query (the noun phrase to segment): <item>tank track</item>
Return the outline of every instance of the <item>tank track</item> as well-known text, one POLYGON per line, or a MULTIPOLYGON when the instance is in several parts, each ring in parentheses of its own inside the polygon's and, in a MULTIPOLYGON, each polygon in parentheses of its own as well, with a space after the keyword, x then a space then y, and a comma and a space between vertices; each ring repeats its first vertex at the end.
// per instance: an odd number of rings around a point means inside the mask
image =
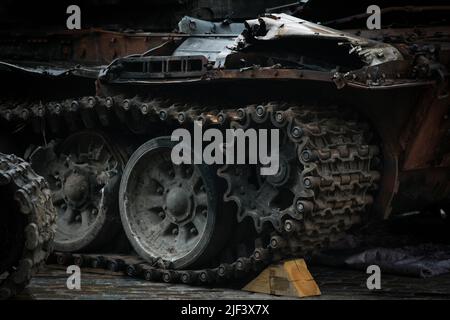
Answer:
MULTIPOLYGON (((245 184, 239 171, 239 166, 224 166, 218 170, 218 175, 226 181, 228 188, 223 200, 235 203, 237 221, 241 222, 249 218, 253 220, 257 234, 255 244, 255 249, 252 254, 239 256, 230 263, 223 263, 214 268, 198 270, 172 270, 170 262, 155 257, 154 261, 144 262, 138 259, 129 263, 116 262, 130 274, 144 279, 171 283, 178 282, 189 284, 200 283, 219 283, 224 279, 237 279, 258 271, 271 263, 288 257, 309 254, 334 241, 345 231, 361 220, 363 214, 373 201, 372 195, 381 176, 377 170, 379 149, 369 143, 371 139, 369 127, 352 120, 345 120, 347 116, 337 107, 322 108, 301 106, 284 103, 272 103, 246 106, 242 108, 212 108, 201 106, 187 107, 183 104, 161 99, 124 98, 118 97, 92 97, 41 104, 19 104, 9 103, 7 108, 0 109, 0 115, 10 123, 28 121, 39 134, 48 126, 53 133, 65 126, 73 130, 122 124, 136 134, 149 133, 159 124, 174 127, 187 127, 195 121, 201 121, 205 129, 215 127, 219 129, 261 127, 267 126, 278 128, 284 132, 288 143, 293 145, 294 152, 291 161, 295 163, 288 181, 282 182, 289 187, 295 201, 290 206, 277 210, 254 211, 250 204, 246 186, 242 193, 236 192, 245 184)), ((103 265, 106 269, 108 265, 103 256, 56 254, 61 265, 69 261, 95 261, 88 264, 103 265)), ((281 182, 273 183, 275 191, 281 182)))
MULTIPOLYGON (((6 214, 15 215, 20 215, 19 219, 24 227, 20 233, 20 235, 16 234, 10 235, 15 237, 11 244, 15 248, 11 248, 7 251, 18 251, 19 255, 18 259, 10 264, 0 280, 0 299, 7 299, 14 296, 22 291, 28 283, 34 273, 44 264, 52 249, 52 243, 55 231, 55 212, 51 200, 51 195, 46 182, 43 178, 34 173, 29 164, 23 160, 13 155, 5 155, 0 152, 0 186, 12 194, 14 199, 7 199, 7 201, 15 201, 17 210, 2 210, 3 219, 6 219, 6 214), (17 241, 18 237, 22 241, 17 241)), ((2 203, 3 206, 7 204, 2 203)))

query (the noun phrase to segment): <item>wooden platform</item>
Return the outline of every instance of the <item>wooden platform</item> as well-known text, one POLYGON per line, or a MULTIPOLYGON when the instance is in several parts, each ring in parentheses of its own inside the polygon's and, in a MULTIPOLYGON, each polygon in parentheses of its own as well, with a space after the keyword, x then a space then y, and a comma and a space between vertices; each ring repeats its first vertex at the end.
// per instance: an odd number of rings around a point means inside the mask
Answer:
MULTIPOLYGON (((94 270, 84 271, 82 275, 82 291, 71 291, 65 288, 67 276, 63 268, 56 266, 48 266, 46 270, 34 278, 27 290, 16 299, 107 299, 111 300, 120 299, 180 299, 185 300, 208 299, 254 299, 258 300, 273 299, 289 299, 269 295, 249 293, 244 291, 225 289, 212 289, 148 282, 132 279, 109 272, 94 270)), ((310 270, 319 286, 322 293, 321 296, 306 299, 450 299, 450 274, 432 279, 421 279, 388 275, 382 275, 382 291, 369 291, 366 287, 367 276, 364 272, 318 267, 310 267, 310 270)))

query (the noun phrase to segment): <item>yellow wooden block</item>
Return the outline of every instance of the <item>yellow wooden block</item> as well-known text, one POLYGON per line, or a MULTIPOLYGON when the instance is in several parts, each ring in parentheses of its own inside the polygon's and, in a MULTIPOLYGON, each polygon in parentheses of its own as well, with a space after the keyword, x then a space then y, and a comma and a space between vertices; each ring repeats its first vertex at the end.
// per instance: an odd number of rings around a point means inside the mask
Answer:
POLYGON ((302 258, 296 260, 292 260, 276 265, 270 266, 260 273, 261 274, 244 287, 243 290, 251 292, 260 293, 283 296, 306 297, 321 295, 320 290, 309 271, 305 262, 302 258))

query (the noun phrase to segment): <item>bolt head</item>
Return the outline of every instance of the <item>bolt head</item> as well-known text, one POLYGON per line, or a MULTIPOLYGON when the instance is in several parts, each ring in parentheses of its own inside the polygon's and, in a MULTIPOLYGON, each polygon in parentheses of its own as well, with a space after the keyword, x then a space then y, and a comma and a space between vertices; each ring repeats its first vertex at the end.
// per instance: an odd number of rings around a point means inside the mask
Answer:
POLYGON ((256 110, 256 111, 258 115, 259 116, 263 116, 265 112, 264 107, 260 106, 258 106, 256 110))
POLYGON ((292 135, 294 138, 298 138, 301 137, 302 133, 302 129, 298 127, 294 127, 292 130, 292 135))
POLYGON ((282 112, 277 112, 276 115, 276 121, 278 122, 282 122, 284 118, 284 116, 282 112))
POLYGON ((301 213, 303 213, 305 209, 304 205, 301 201, 297 201, 296 206, 297 211, 301 213))
POLYGON ((277 240, 273 238, 272 240, 271 238, 270 244, 271 242, 271 246, 274 248, 277 247, 278 243, 278 241, 277 240))
POLYGON ((113 99, 111 97, 107 97, 109 98, 106 98, 106 106, 107 108, 111 108, 112 107, 114 102, 113 103, 113 99))
POLYGON ((312 183, 310 179, 309 178, 305 178, 304 180, 304 184, 306 188, 310 188, 312 187, 312 183))
POLYGON ((302 152, 302 155, 301 155, 304 161, 310 161, 311 159, 311 154, 309 150, 306 150, 302 152))

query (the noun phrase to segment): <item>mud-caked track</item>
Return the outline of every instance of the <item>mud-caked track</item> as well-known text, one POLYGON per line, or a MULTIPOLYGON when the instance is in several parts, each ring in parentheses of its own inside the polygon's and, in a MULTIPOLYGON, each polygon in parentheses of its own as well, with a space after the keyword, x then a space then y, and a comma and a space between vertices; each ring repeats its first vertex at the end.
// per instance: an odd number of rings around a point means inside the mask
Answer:
MULTIPOLYGON (((281 259, 309 254, 335 241, 352 226, 363 221, 373 201, 380 175, 380 159, 379 148, 375 145, 369 127, 346 111, 336 107, 305 106, 294 103, 283 103, 273 102, 232 108, 201 105, 190 107, 185 104, 161 99, 110 97, 88 97, 80 99, 36 104, 15 104, 11 102, 2 105, 1 116, 11 124, 27 123, 39 133, 45 130, 56 132, 63 130, 75 131, 112 128, 150 139, 170 135, 173 129, 182 127, 192 129, 194 121, 201 121, 204 129, 216 128, 222 131, 231 128, 280 129, 280 169, 275 176, 261 177, 255 165, 233 165, 219 166, 216 170, 218 180, 224 185, 218 200, 223 213, 232 218, 230 231, 223 235, 222 244, 223 248, 211 253, 202 269, 197 266, 191 271, 188 265, 184 270, 174 267, 174 261, 163 256, 145 256, 146 260, 111 258, 114 263, 102 256, 58 254, 59 262, 63 265, 74 261, 81 265, 110 267, 118 264, 131 275, 157 281, 208 284, 239 278, 261 269, 268 264, 281 259)), ((122 220, 125 224, 124 213, 122 209, 122 220)), ((120 200, 126 195, 118 194, 120 200)), ((158 216, 165 218, 164 212, 158 216)))
POLYGON ((28 283, 32 275, 44 264, 52 249, 52 245, 55 229, 55 213, 52 205, 50 191, 44 179, 33 172, 29 164, 14 155, 7 155, 0 153, 0 193, 2 209, 0 219, 1 237, 0 252, 0 299, 7 299, 21 292, 28 283))

